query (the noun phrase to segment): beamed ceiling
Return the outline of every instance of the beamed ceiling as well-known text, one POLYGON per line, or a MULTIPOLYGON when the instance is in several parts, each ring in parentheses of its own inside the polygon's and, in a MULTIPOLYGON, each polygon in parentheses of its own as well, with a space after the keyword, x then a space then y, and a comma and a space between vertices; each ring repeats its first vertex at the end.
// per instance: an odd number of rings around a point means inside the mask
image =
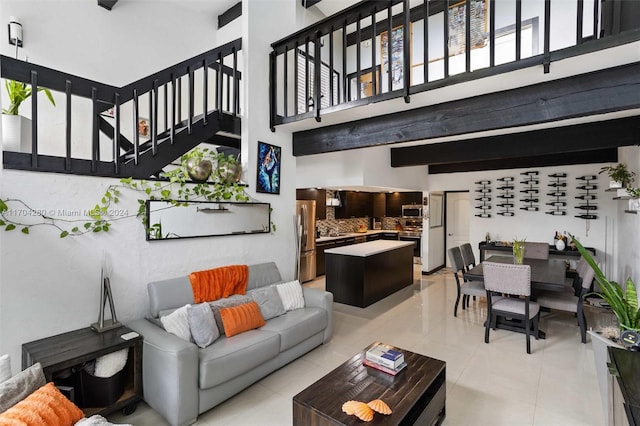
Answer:
MULTIPOLYGON (((537 84, 350 122, 293 133, 293 155, 301 156, 445 137, 518 127, 631 110, 640 108, 640 62, 537 84)), ((640 144, 640 116, 602 121, 451 142, 392 148, 392 167, 428 165, 431 173, 617 161, 616 147, 640 144)))

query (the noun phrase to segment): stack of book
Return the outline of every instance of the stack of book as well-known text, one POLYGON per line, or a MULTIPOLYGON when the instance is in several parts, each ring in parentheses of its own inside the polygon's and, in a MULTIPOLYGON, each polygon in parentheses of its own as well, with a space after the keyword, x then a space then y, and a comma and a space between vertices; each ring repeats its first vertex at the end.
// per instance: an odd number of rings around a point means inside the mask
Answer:
POLYGON ((393 346, 381 343, 377 343, 365 352, 365 356, 362 363, 366 366, 371 367, 392 375, 395 375, 407 366, 403 353, 393 346))

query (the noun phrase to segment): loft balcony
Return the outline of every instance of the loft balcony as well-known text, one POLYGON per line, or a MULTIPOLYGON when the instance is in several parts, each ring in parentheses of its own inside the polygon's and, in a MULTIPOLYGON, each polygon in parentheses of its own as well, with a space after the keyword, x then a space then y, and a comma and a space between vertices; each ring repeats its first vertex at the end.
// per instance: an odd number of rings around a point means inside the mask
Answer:
MULTIPOLYGON (((461 0, 387 0, 383 1, 364 1, 272 44, 270 79, 270 123, 272 131, 278 126, 314 119, 318 122, 332 114, 383 101, 402 99, 407 103, 412 102, 412 96, 446 86, 530 67, 540 67, 540 73, 548 73, 555 61, 602 50, 640 40, 640 2, 624 0, 537 0, 531 1, 461 0)), ((332 149, 297 151, 294 136, 294 156, 330 151, 332 149)), ((332 123, 345 121, 346 114, 340 114, 340 118, 331 115, 332 123)), ((292 125, 294 130, 306 127, 292 125)))

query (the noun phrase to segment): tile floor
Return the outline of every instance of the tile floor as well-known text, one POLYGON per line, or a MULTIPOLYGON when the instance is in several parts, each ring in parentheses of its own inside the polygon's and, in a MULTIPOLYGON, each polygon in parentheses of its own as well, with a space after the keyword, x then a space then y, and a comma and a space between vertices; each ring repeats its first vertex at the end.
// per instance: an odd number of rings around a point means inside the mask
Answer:
MULTIPOLYGON (((290 425, 292 416, 292 397, 373 341, 379 340, 447 362, 447 392, 445 425, 534 425, 604 425, 603 414, 594 366, 593 352, 589 343, 581 344, 575 318, 569 313, 544 313, 539 327, 547 332, 547 340, 532 340, 532 355, 526 355, 524 335, 501 330, 491 331, 490 344, 485 344, 483 323, 486 313, 484 302, 471 303, 470 310, 459 311, 457 319, 452 315, 456 292, 453 275, 447 271, 428 276, 420 275, 420 265, 416 265, 414 284, 365 309, 334 304, 334 336, 331 342, 316 349, 285 367, 273 373, 229 400, 200 416, 196 425, 290 425)), ((130 423, 137 426, 161 426, 167 424, 159 415, 142 402, 131 416, 122 416, 119 412, 108 419, 117 423, 130 423)), ((304 285, 324 289, 324 277, 304 285)))

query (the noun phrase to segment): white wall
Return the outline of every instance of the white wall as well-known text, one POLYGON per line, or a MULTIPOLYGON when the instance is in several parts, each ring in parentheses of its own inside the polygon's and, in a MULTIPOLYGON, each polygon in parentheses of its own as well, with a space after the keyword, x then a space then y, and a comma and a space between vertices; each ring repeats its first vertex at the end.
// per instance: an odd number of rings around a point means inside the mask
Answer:
MULTIPOLYGON (((103 252, 109 253, 113 266, 111 281, 119 319, 124 321, 143 316, 147 310, 147 282, 183 275, 195 270, 234 263, 276 262, 285 279, 292 279, 294 262, 292 219, 294 210, 295 166, 290 147, 290 134, 284 131, 270 132, 268 126, 268 62, 269 43, 306 25, 309 17, 297 2, 243 2, 243 35, 245 74, 243 137, 244 178, 249 184, 248 193, 260 201, 273 203, 272 219, 278 230, 272 234, 221 237, 146 243, 142 225, 135 218, 117 222, 109 233, 61 239, 56 231, 48 227, 33 228, 28 237, 17 231, 1 234, 0 243, 0 352, 12 355, 14 373, 20 369, 20 346, 28 341, 87 326, 98 318, 100 263, 103 252), (282 146, 282 186, 280 195, 255 194, 257 140, 282 146)), ((93 2, 77 1, 3 1, 0 18, 5 23, 10 15, 19 17, 23 23, 25 48, 21 50, 21 59, 26 54, 32 62, 81 76, 117 85, 125 84, 216 46, 216 16, 209 13, 211 3, 195 1, 119 2, 110 13, 93 2)), ((79 210, 92 207, 114 180, 80 176, 0 170, 0 198, 21 198, 33 208, 79 210)), ((137 206, 136 198, 124 191, 120 208, 135 214, 137 206)), ((7 43, 0 43, 0 52, 13 56, 7 43)))
MULTIPOLYGON (((478 259, 478 242, 485 240, 485 235, 488 231, 492 240, 511 241, 515 238, 552 243, 555 231, 574 234, 586 246, 595 247, 600 260, 608 270, 615 272, 619 251, 617 247, 619 205, 605 189, 609 186, 607 175, 598 175, 600 168, 606 164, 583 165, 505 170, 429 175, 426 189, 430 191, 442 191, 469 190, 471 197, 470 242, 478 259), (496 198, 497 178, 512 176, 516 178, 515 190, 516 201, 524 195, 518 192, 525 187, 519 183, 524 177, 519 173, 537 169, 540 173, 540 212, 530 212, 519 210, 522 203, 515 201, 515 217, 505 217, 497 215, 496 198), (599 219, 587 221, 573 217, 584 212, 574 208, 579 202, 574 197, 580 193, 576 188, 581 182, 576 177, 595 173, 598 177, 597 202, 599 219), (547 185, 551 180, 547 175, 560 172, 567 173, 567 216, 554 216, 544 213, 552 208, 544 203, 554 201, 546 194, 551 191, 547 185), (473 191, 478 187, 474 182, 486 179, 491 180, 492 194, 492 217, 488 219, 479 218, 474 216, 479 210, 474 207, 480 203, 474 200, 479 194, 473 191)), ((429 250, 439 249, 429 244, 429 250)))

